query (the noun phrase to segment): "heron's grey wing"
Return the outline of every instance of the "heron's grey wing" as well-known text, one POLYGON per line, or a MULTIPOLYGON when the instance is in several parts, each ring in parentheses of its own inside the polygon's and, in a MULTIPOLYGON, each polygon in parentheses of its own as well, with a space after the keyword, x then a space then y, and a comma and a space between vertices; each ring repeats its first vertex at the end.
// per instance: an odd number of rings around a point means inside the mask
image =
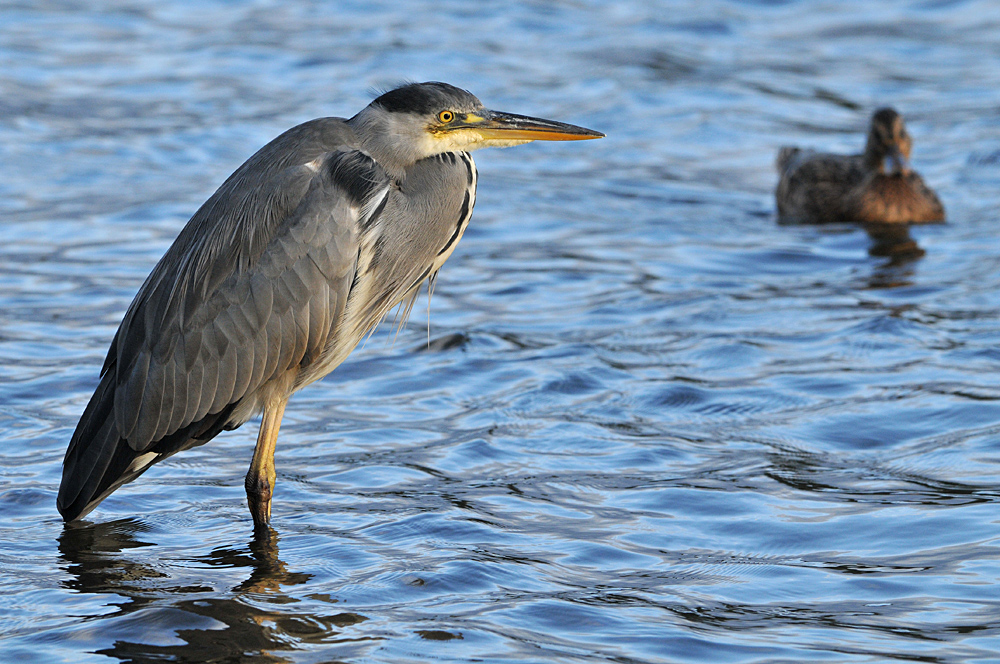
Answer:
POLYGON ((317 142, 314 131, 297 134, 271 143, 238 170, 194 217, 148 279, 124 319, 105 365, 116 370, 114 415, 119 434, 136 451, 148 450, 154 443, 208 416, 240 403, 239 414, 227 427, 237 426, 256 411, 261 390, 273 380, 314 362, 322 353, 344 310, 357 261, 357 227, 363 214, 372 212, 371 200, 384 195, 389 180, 377 165, 350 145, 350 136, 332 131, 334 141, 317 142), (365 178, 345 177, 345 166, 364 169, 365 178))
POLYGON ((270 379, 306 366, 313 368, 338 326, 351 287, 358 253, 357 232, 375 212, 388 187, 385 173, 369 158, 353 149, 355 136, 342 120, 328 117, 295 127, 268 144, 241 166, 195 214, 145 282, 127 312, 105 360, 101 382, 80 419, 65 455, 57 505, 65 520, 83 517, 120 485, 135 478, 153 463, 211 438, 224 428, 234 428, 251 416, 270 379))

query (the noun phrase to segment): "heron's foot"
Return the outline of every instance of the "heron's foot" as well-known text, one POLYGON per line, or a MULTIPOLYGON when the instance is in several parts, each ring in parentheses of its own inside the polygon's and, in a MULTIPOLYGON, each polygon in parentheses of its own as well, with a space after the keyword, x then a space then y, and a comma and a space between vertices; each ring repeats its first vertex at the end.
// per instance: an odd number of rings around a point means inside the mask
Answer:
POLYGON ((255 476, 248 474, 245 481, 249 509, 254 520, 255 530, 266 529, 270 521, 271 513, 271 503, 273 491, 273 485, 266 476, 255 476))

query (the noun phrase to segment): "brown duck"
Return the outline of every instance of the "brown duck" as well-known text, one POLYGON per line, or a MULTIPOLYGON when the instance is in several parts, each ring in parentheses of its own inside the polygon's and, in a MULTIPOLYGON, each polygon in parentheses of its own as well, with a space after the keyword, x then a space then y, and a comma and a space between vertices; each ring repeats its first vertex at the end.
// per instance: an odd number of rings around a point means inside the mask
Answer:
POLYGON ((939 198, 908 165, 912 142, 901 116, 892 108, 884 108, 874 112, 864 153, 855 155, 838 155, 785 146, 778 151, 777 166, 780 176, 776 194, 779 218, 783 221, 806 223, 852 222, 911 223, 942 222, 946 217, 939 198))

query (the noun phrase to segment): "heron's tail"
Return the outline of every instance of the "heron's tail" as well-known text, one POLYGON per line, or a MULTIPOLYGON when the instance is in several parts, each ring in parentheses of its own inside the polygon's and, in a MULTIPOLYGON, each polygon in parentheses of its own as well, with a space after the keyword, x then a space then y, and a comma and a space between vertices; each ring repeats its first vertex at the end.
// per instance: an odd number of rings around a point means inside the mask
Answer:
POLYGON ((116 373, 112 367, 104 375, 82 416, 73 435, 64 458, 62 480, 57 499, 57 507, 66 522, 82 518, 120 486, 133 480, 154 464, 176 453, 207 442, 223 430, 237 428, 242 422, 230 422, 229 417, 239 402, 235 402, 222 409, 165 436, 139 451, 132 448, 126 439, 122 438, 115 422, 114 408, 116 373))
POLYGON ((123 477, 138 455, 120 435, 115 422, 114 407, 115 378, 113 371, 108 371, 103 377, 78 424, 64 458, 62 479, 57 500, 57 508, 66 521, 78 519, 89 512, 117 487, 134 477, 123 477))

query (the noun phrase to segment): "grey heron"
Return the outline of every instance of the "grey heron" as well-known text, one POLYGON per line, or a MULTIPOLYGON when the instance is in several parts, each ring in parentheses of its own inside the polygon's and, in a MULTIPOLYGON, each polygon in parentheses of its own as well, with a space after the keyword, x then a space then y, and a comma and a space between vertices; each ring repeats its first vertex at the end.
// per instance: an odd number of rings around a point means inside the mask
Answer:
POLYGON ((82 518, 113 491, 171 455, 206 442, 262 413, 260 432, 245 483, 250 511, 257 528, 269 523, 275 478, 274 453, 279 428, 289 396, 335 369, 394 306, 410 306, 424 282, 433 279, 464 233, 476 201, 477 173, 470 151, 485 147, 505 147, 537 140, 575 140, 601 138, 601 133, 573 125, 489 110, 472 94, 446 83, 407 84, 382 94, 351 119, 321 118, 296 126, 271 141, 241 165, 195 213, 145 281, 127 311, 106 355, 99 383, 76 428, 65 455, 57 506, 66 522, 82 518))

